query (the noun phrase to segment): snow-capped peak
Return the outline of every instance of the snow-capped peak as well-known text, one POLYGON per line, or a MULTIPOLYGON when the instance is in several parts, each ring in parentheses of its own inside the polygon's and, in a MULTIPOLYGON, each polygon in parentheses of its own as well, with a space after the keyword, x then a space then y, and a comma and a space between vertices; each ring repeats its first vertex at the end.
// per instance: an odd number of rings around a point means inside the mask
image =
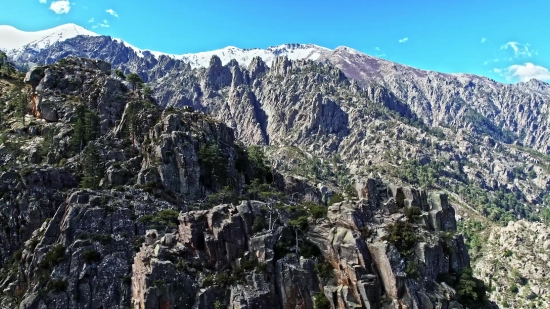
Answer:
POLYGON ((284 44, 277 46, 272 46, 265 49, 256 48, 250 49, 243 49, 231 46, 216 50, 205 52, 183 54, 181 55, 166 55, 189 63, 193 67, 208 67, 212 55, 217 55, 221 60, 224 65, 234 58, 241 66, 248 66, 254 57, 260 57, 269 66, 277 56, 286 56, 291 60, 306 59, 315 60, 332 50, 323 47, 311 44, 284 44))
POLYGON ((45 30, 33 32, 26 32, 7 25, 0 25, 0 49, 8 51, 20 49, 24 47, 29 47, 36 50, 40 50, 48 47, 57 42, 63 41, 80 35, 93 36, 97 36, 99 35, 82 27, 75 24, 67 24, 45 30))

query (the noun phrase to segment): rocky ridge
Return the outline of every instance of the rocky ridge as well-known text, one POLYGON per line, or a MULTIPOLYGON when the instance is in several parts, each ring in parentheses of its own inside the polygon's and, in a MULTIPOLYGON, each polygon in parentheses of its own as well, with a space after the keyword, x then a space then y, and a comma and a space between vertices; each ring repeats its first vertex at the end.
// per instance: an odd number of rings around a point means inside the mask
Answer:
MULTIPOLYGON (((137 91, 130 91, 105 62, 70 57, 57 64, 34 68, 27 74, 25 87, 14 77, 2 84, 2 180, 2 222, 7 228, 2 235, 1 306, 27 308, 142 308, 159 305, 168 308, 209 308, 226 305, 240 308, 279 307, 330 308, 366 307, 377 308, 431 307, 462 308, 475 298, 460 287, 474 283, 476 300, 483 302, 484 289, 469 273, 469 259, 462 237, 456 233, 455 215, 446 194, 393 185, 371 179, 356 181, 357 191, 349 190, 345 199, 327 187, 311 185, 297 177, 282 174, 266 166, 260 149, 237 143, 231 128, 207 115, 188 108, 160 108, 152 99, 137 91), (24 153, 13 149, 36 149, 24 153)), ((327 106, 315 121, 304 120, 312 134, 337 139, 344 128, 339 126, 340 121, 326 122, 324 116, 339 117, 331 101, 317 97, 318 107, 327 106)), ((227 70, 214 57, 205 87, 221 90, 227 81, 227 70)), ((279 57, 271 73, 275 78, 290 73, 294 64, 279 57)), ((329 67, 325 74, 340 83, 352 85, 336 70, 329 67)), ((252 70, 249 76, 260 76, 266 72, 252 70)))

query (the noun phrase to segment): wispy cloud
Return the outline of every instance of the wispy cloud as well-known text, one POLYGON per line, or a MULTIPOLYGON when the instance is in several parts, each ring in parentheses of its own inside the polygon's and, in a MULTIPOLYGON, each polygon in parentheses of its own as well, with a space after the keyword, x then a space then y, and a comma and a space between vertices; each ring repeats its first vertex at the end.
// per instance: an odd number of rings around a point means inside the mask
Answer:
POLYGON ((95 18, 93 17, 87 22, 89 23, 93 23, 95 20, 95 18))
POLYGON ((44 4, 47 3, 47 0, 39 0, 39 2, 44 4))
POLYGON ((399 40, 399 43, 404 43, 408 41, 409 40, 408 37, 406 37, 404 38, 399 40))
POLYGON ((532 52, 530 49, 530 44, 523 44, 516 42, 509 42, 502 46, 501 45, 501 50, 505 50, 512 49, 514 53, 514 57, 518 58, 519 57, 530 57, 532 56, 532 52))
POLYGON ((92 29, 95 29, 100 27, 103 28, 110 28, 109 22, 107 20, 103 20, 103 22, 100 22, 92 26, 92 29))
POLYGON ((482 44, 486 42, 486 38, 484 36, 483 38, 482 36, 481 41, 482 44))
POLYGON ((504 69, 500 69, 496 68, 492 71, 504 77, 509 81, 515 81, 526 82, 532 79, 536 79, 544 81, 550 81, 550 72, 547 68, 530 63, 526 63, 522 65, 516 64, 512 65, 504 69))
POLYGON ((380 48, 379 47, 375 47, 375 50, 380 51, 380 48))
POLYGON ((56 1, 53 1, 50 5, 50 9, 56 13, 57 14, 68 14, 71 8, 71 3, 67 0, 60 0, 56 1))
POLYGON ((107 10, 106 11, 106 12, 113 16, 118 18, 119 16, 113 9, 109 9, 107 10))

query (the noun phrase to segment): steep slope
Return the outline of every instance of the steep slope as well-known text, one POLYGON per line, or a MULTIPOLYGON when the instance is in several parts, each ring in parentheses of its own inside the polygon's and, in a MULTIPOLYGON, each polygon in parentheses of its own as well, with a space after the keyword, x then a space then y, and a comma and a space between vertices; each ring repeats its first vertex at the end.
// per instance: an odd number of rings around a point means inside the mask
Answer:
POLYGON ((550 85, 537 80, 509 85, 499 83, 484 77, 465 74, 446 74, 430 71, 425 71, 366 55, 346 47, 340 47, 321 57, 318 61, 329 61, 341 69, 347 76, 356 80, 364 85, 375 84, 383 85, 400 99, 419 117, 431 126, 453 126, 459 128, 464 128, 494 137, 510 143, 516 140, 525 145, 536 149, 544 153, 550 153, 550 140, 547 131, 550 126, 548 115, 550 111, 550 85))
MULTIPOLYGON (((471 276, 469 257, 462 236, 456 233, 455 213, 445 193, 391 185, 375 179, 362 179, 345 199, 326 188, 319 189, 289 175, 284 176, 266 166, 262 151, 256 147, 245 148, 236 142, 231 128, 202 113, 174 108, 162 109, 149 98, 128 90, 106 62, 70 57, 56 64, 33 68, 25 77, 26 87, 17 81, 0 82, 2 110, 0 160, 2 164, 0 194, 1 232, 0 308, 214 308, 218 307, 247 308, 414 308, 486 306, 484 284, 471 276), (332 199, 329 208, 324 201, 332 199)), ((334 134, 329 126, 319 123, 314 135, 334 134)), ((281 75, 284 65, 279 57, 273 70, 281 75)), ((336 70, 324 72, 335 78, 343 78, 336 70)), ((219 59, 214 59, 211 66, 223 69, 219 59)), ((216 87, 216 77, 207 86, 216 87)))

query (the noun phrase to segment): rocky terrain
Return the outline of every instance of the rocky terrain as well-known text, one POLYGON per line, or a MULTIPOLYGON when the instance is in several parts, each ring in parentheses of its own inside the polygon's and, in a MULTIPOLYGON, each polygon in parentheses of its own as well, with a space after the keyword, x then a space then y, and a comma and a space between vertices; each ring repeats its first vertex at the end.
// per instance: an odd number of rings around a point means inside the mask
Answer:
POLYGON ((480 308, 486 286, 489 299, 504 308, 546 307, 545 223, 550 216, 550 163, 547 128, 550 86, 537 80, 508 86, 482 77, 424 71, 378 59, 347 48, 317 50, 315 46, 288 45, 284 50, 224 50, 222 55, 204 53, 192 59, 139 50, 122 41, 100 36, 77 36, 38 50, 18 53, 13 59, 19 63, 47 63, 45 67, 31 69, 24 86, 16 77, 0 79, 2 108, 0 146, 2 193, 0 257, 5 262, 0 283, 8 309, 22 302, 22 308, 64 307, 130 307, 263 308, 267 306, 318 308, 480 308), (136 71, 148 85, 136 91, 123 75, 136 71), (117 280, 106 270, 117 266, 117 280), (98 60, 62 58, 75 55, 98 60), (279 52, 290 57, 272 57, 279 52))
MULTIPOLYGON (((480 212, 504 222, 512 218, 525 218, 539 213, 546 198, 549 186, 546 125, 549 94, 548 85, 537 81, 506 86, 478 76, 445 74, 419 70, 365 55, 348 48, 338 48, 333 51, 321 51, 316 61, 277 59, 267 63, 260 57, 254 58, 246 68, 235 60, 224 63, 220 57, 213 57, 207 67, 194 69, 189 62, 165 55, 137 50, 109 37, 89 37, 79 36, 56 44, 38 53, 23 53, 15 60, 23 62, 50 63, 68 55, 76 55, 107 60, 124 72, 138 72, 145 81, 149 81, 155 91, 154 98, 163 106, 190 106, 213 116, 235 130, 237 139, 248 145, 264 144, 272 147, 273 162, 285 169, 283 158, 307 163, 312 156, 321 157, 325 170, 334 156, 341 158, 342 167, 355 175, 367 176, 372 172, 385 179, 423 185, 422 177, 404 177, 395 171, 406 162, 416 174, 431 174, 436 186, 458 194, 480 212), (497 196, 511 194, 504 206, 497 196), (473 198, 478 194, 487 195, 480 199, 473 198)), ((313 175, 308 170, 300 174, 313 175)))
MULTIPOLYGON (((447 194, 433 190, 423 190, 390 184, 379 179, 359 178, 343 192, 334 191, 331 185, 312 186, 311 182, 268 167, 261 148, 237 143, 233 129, 207 115, 188 108, 160 108, 148 94, 130 90, 105 61, 69 58, 56 64, 34 68, 27 73, 24 85, 18 76, 2 78, 2 143, 0 147, 2 197, 0 201, 2 218, 0 287, 2 308, 387 308, 476 308, 493 305, 485 301, 485 285, 472 276, 469 256, 462 236, 456 232, 457 222, 447 194)), ((318 136, 335 134, 322 120, 314 130, 318 136)), ((333 70, 331 75, 347 84, 344 76, 333 70)))
MULTIPOLYGON (((484 230, 479 232, 475 238, 478 247, 473 257, 476 272, 483 278, 490 290, 490 299, 497 303, 503 308, 545 308, 549 306, 549 290, 550 286, 548 280, 548 250, 550 243, 548 236, 550 231, 547 225, 542 223, 535 223, 521 220, 515 222, 511 222, 505 227, 486 225, 484 230)), ((471 222, 469 228, 475 226, 471 222)))

